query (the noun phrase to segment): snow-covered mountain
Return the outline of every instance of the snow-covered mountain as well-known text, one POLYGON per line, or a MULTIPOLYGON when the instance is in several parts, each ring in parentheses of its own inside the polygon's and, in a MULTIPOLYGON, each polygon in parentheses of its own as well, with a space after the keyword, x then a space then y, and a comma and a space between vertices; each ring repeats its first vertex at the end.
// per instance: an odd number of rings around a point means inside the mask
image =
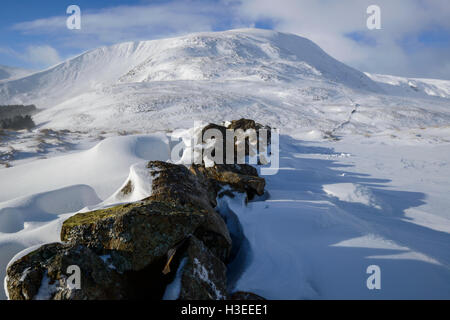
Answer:
POLYGON ((126 83, 184 80, 223 80, 294 81, 300 79, 320 79, 374 91, 378 90, 377 85, 362 73, 335 60, 309 40, 298 36, 263 30, 248 29, 214 33, 201 33, 175 38, 159 40, 123 43, 109 47, 104 47, 87 52, 51 68, 28 77, 2 85, 0 90, 2 101, 17 100, 50 106, 81 93, 113 84, 126 83))
POLYGON ((428 79, 410 78, 386 75, 375 74, 365 73, 368 77, 377 82, 383 84, 387 85, 392 90, 396 90, 400 93, 406 95, 410 95, 413 91, 423 95, 424 94, 431 96, 440 97, 450 99, 450 81, 446 80, 428 79))
MULTIPOLYGON (((92 50, 51 68, 18 79, 0 81, 0 104, 34 104, 43 111, 33 116, 38 128, 30 132, 8 132, 0 134, 0 163, 13 167, 0 169, 0 280, 9 261, 19 252, 32 246, 59 240, 62 222, 79 210, 86 211, 113 199, 129 178, 139 175, 135 168, 149 160, 168 161, 171 144, 167 131, 192 128, 194 119, 217 123, 244 117, 281 129, 279 174, 266 177, 267 199, 246 204, 240 197, 220 201, 234 211, 248 240, 248 260, 234 289, 254 292, 271 299, 309 299, 450 298, 450 206, 448 177, 450 173, 450 81, 406 78, 364 73, 349 67, 332 58, 311 41, 295 35, 256 29, 243 29, 223 32, 201 33, 170 39, 124 43, 92 50), (366 286, 368 265, 379 265, 382 272, 382 290, 369 290, 366 286)), ((136 197, 144 197, 146 187, 136 197)))
POLYGON ((0 84, 0 104, 35 104, 38 108, 46 109, 34 118, 48 128, 69 129, 129 130, 131 123, 133 130, 144 131, 176 129, 180 124, 191 125, 193 120, 220 121, 232 114, 236 117, 247 117, 279 127, 294 129, 318 129, 325 131, 341 130, 356 106, 358 111, 348 129, 363 133, 414 125, 418 127, 438 124, 448 117, 445 106, 449 100, 427 95, 431 92, 406 91, 387 84, 341 63, 328 55, 310 40, 295 35, 256 29, 240 29, 223 32, 200 33, 169 39, 124 43, 92 50, 44 71, 22 78, 0 84), (402 106, 401 115, 396 106, 402 106))
POLYGON ((32 71, 30 70, 19 68, 11 67, 0 65, 0 81, 10 80, 15 79, 26 76, 32 73, 32 71))

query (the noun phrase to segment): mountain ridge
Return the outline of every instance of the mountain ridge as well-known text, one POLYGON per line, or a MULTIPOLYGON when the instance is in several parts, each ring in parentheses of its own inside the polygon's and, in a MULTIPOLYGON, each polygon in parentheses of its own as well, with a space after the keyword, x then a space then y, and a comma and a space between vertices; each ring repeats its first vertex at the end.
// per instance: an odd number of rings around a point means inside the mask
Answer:
POLYGON ((88 51, 48 69, 23 78, 14 80, 0 85, 1 103, 9 102, 26 103, 33 101, 38 104, 42 100, 45 108, 54 101, 59 103, 82 92, 117 83, 181 80, 228 80, 245 79, 271 81, 293 81, 300 77, 321 78, 350 86, 354 86, 371 91, 380 91, 375 83, 362 73, 339 62, 328 55, 310 40, 294 35, 259 29, 239 29, 222 32, 206 32, 165 39, 122 43, 107 47, 102 47, 88 51), (41 99, 48 95, 49 99, 41 99), (54 91, 60 91, 55 96, 54 91))
POLYGON ((445 84, 427 85, 426 90, 392 85, 379 76, 363 73, 340 62, 328 55, 310 40, 296 35, 261 29, 238 29, 221 32, 205 32, 165 39, 122 43, 88 51, 55 66, 19 79, 0 83, 0 104, 33 104, 43 111, 34 117, 36 124, 44 128, 78 130, 107 130, 148 132, 172 130, 191 127, 196 119, 219 123, 231 115, 235 118, 251 118, 275 127, 330 132, 349 130, 365 134, 403 127, 423 127, 446 124, 449 118, 445 84), (431 89, 438 93, 434 96, 429 95, 431 89))
POLYGON ((6 81, 26 76, 32 73, 33 71, 31 70, 15 67, 8 66, 4 65, 0 65, 0 83, 6 81))

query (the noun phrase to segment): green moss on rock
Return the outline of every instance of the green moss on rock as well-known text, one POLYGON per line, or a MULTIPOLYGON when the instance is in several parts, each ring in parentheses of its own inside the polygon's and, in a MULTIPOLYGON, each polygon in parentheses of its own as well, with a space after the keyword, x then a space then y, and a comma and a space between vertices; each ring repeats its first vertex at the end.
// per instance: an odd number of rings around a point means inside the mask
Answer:
POLYGON ((193 206, 176 203, 149 200, 86 213, 81 213, 67 220, 62 227, 61 240, 82 244, 93 250, 100 255, 109 254, 116 268, 122 272, 130 270, 136 271, 141 270, 162 257, 178 243, 193 234, 206 221, 207 211, 193 206))
POLYGON ((61 232, 61 241, 68 241, 68 235, 70 230, 77 226, 94 224, 101 220, 117 216, 123 213, 129 211, 131 208, 139 206, 137 203, 130 203, 132 204, 127 204, 116 206, 110 208, 77 214, 64 221, 61 232))

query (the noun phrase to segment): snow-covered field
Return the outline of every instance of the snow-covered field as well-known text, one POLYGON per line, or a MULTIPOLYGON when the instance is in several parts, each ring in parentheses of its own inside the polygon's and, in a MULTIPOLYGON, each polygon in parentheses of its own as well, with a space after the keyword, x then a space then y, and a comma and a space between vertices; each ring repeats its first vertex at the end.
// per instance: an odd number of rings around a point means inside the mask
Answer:
MULTIPOLYGON (((280 169, 278 174, 266 177, 269 199, 244 204, 238 198, 221 203, 236 212, 248 241, 248 249, 242 256, 246 268, 233 271, 235 289, 254 292, 270 299, 395 298, 450 298, 450 119, 450 81, 404 78, 382 75, 365 74, 346 66, 330 57, 309 40, 292 35, 260 30, 247 29, 224 32, 195 34, 179 38, 121 44, 91 51, 49 69, 18 79, 0 82, 0 104, 34 104, 43 111, 32 117, 39 126, 31 132, 11 132, 0 134, 0 159, 13 167, 0 169, 0 278, 4 277, 6 265, 19 252, 32 246, 58 240, 62 221, 76 212, 119 201, 114 195, 129 177, 139 178, 139 164, 147 160, 168 160, 170 156, 169 134, 172 130, 192 128, 194 120, 218 122, 246 117, 280 129, 280 169), (381 290, 368 290, 366 268, 377 264, 381 269, 381 290)), ((135 200, 149 192, 144 186, 128 200, 135 200)))

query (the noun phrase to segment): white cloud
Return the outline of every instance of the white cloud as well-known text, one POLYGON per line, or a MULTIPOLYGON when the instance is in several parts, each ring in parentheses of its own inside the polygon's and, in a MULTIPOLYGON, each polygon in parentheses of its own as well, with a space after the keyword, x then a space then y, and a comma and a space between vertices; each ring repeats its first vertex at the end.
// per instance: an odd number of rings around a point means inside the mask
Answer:
POLYGON ((57 64, 62 61, 62 60, 56 49, 50 46, 46 45, 40 46, 30 46, 26 48, 25 53, 19 55, 20 58, 30 64, 40 67, 46 67, 57 64))
POLYGON ((401 75, 437 77, 450 79, 448 68, 450 64, 450 48, 430 48, 418 43, 412 43, 409 48, 405 48, 403 41, 409 38, 413 39, 423 32, 437 26, 446 32, 450 34, 450 7, 447 0, 374 0, 341 0, 337 1, 323 0, 280 0, 276 1, 266 0, 240 0, 240 14, 250 19, 270 19, 274 21, 276 30, 295 33, 310 38, 335 58, 365 71, 384 73, 396 73, 401 75), (372 4, 378 4, 381 8, 382 30, 369 31, 366 27, 366 8, 372 4), (361 42, 351 40, 347 35, 355 32, 360 32, 373 39, 374 45, 369 46, 361 42))
POLYGON ((12 28, 26 34, 43 34, 52 37, 51 44, 55 47, 70 47, 79 51, 118 42, 167 37, 199 31, 207 31, 226 28, 252 26, 257 20, 270 19, 273 23, 276 30, 294 33, 308 38, 315 42, 332 56, 363 71, 413 76, 445 78, 450 79, 450 46, 440 47, 425 46, 414 39, 421 33, 437 26, 450 34, 450 7, 447 0, 276 0, 223 0, 219 2, 192 0, 130 6, 120 6, 94 11, 82 10, 82 30, 67 30, 66 25, 67 16, 54 17, 19 23, 12 28), (366 27, 366 9, 371 3, 381 6, 382 30, 369 31, 366 27), (347 34, 357 32, 370 39, 371 45, 350 39, 347 34), (409 39, 408 48, 405 47, 405 39, 409 39))
POLYGON ((203 1, 184 1, 182 2, 172 2, 163 4, 134 6, 120 6, 94 11, 85 11, 81 7, 81 30, 67 30, 66 25, 66 20, 68 16, 54 17, 14 24, 13 29, 28 34, 58 34, 66 46, 89 48, 100 45, 134 40, 158 38, 199 31, 211 31, 213 26, 219 23, 222 16, 219 6, 203 1))
POLYGON ((44 68, 60 63, 63 59, 60 55, 56 49, 51 46, 47 45, 30 45, 20 51, 14 49, 10 47, 0 47, 0 54, 10 58, 14 58, 15 61, 21 61, 24 66, 35 69, 44 68))

